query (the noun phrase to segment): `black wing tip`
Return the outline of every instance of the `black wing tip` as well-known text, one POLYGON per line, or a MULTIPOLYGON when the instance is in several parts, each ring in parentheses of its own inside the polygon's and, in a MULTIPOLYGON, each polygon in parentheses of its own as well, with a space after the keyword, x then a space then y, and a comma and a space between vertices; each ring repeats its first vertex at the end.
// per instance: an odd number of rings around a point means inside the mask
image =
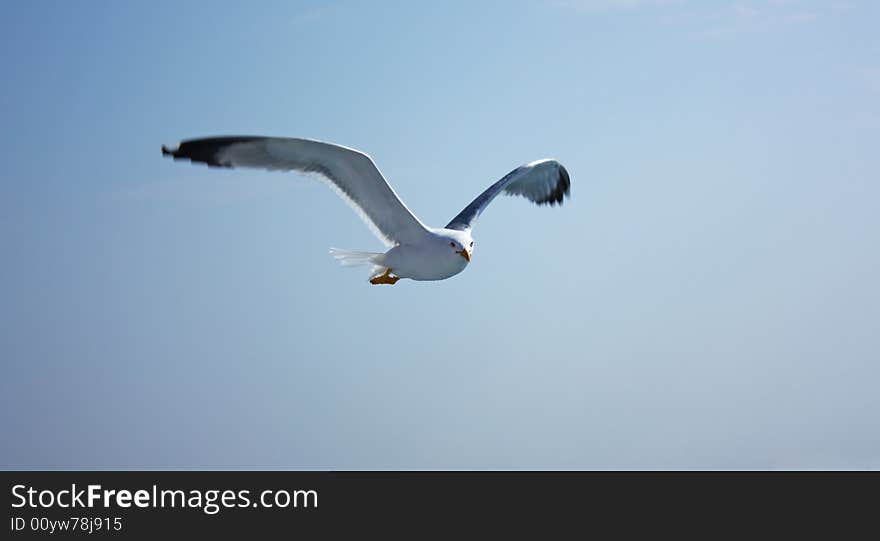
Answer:
POLYGON ((565 197, 570 197, 570 188, 571 184, 570 177, 565 167, 559 164, 558 176, 556 185, 549 195, 541 200, 537 201, 538 205, 548 204, 553 207, 557 204, 562 205, 565 197))
POLYGON ((182 159, 189 160, 195 163, 203 163, 211 167, 231 167, 231 164, 218 162, 217 156, 220 150, 232 144, 254 141, 261 138, 257 136, 220 136, 186 140, 181 142, 177 147, 172 149, 162 144, 162 156, 170 156, 176 160, 182 159))

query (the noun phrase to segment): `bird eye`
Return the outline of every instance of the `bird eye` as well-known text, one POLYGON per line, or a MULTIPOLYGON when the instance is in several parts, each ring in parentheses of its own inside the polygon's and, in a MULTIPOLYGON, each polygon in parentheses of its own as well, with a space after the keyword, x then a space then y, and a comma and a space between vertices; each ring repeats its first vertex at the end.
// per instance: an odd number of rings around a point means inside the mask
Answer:
POLYGON ((455 243, 454 242, 450 242, 450 246, 453 247, 455 247, 455 243))
POLYGON ((473 247, 474 244, 473 240, 470 244, 470 247, 473 247))

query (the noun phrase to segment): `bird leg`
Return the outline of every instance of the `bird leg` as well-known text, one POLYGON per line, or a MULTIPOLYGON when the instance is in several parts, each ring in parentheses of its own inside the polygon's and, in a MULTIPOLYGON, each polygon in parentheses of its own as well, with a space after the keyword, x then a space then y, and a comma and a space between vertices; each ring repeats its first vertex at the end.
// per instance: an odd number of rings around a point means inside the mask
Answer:
POLYGON ((394 285, 400 278, 396 276, 391 276, 391 269, 387 268, 383 274, 379 276, 373 278, 369 280, 371 284, 376 285, 383 284, 394 285))

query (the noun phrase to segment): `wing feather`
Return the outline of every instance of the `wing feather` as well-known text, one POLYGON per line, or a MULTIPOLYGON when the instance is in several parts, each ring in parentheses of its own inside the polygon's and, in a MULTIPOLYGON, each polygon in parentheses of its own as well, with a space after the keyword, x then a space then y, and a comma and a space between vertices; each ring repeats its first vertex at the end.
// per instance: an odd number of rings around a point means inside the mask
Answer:
POLYGON ((338 145, 305 139, 250 136, 229 136, 185 140, 175 148, 162 147, 163 155, 169 155, 176 159, 186 159, 216 167, 242 167, 318 174, 339 196, 351 206, 377 236, 387 245, 418 242, 428 231, 424 224, 408 209, 385 179, 369 156, 359 151, 338 145))
POLYGON ((503 177, 487 189, 456 216, 446 227, 447 229, 470 230, 482 212, 496 196, 502 193, 523 196, 538 205, 548 204, 552 206, 556 204, 562 205, 564 198, 570 195, 570 178, 566 169, 556 160, 544 159, 520 166, 503 177))

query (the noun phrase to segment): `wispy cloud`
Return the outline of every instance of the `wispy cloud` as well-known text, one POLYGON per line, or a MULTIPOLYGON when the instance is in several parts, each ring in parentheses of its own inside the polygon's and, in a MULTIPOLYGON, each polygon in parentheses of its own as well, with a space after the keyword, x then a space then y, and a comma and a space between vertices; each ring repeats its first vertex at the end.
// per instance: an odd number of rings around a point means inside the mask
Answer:
POLYGON ((872 91, 880 93, 880 65, 873 66, 863 66, 857 69, 860 77, 868 86, 872 91))
POLYGON ((339 6, 328 2, 321 5, 306 8, 300 11, 294 13, 291 23, 294 25, 310 25, 319 23, 333 17, 336 13, 339 6))
POLYGON ((687 0, 557 0, 556 4, 561 7, 569 8, 579 12, 592 13, 606 12, 624 10, 631 10, 636 8, 655 7, 667 7, 686 4, 687 0))
POLYGON ((755 2, 738 2, 717 9, 710 17, 694 17, 694 32, 697 36, 713 38, 721 38, 743 34, 774 31, 811 24, 819 18, 819 13, 802 6, 795 0, 767 0, 755 2))
POLYGON ((721 2, 700 2, 685 0, 558 0, 557 5, 586 15, 640 13, 652 13, 660 23, 681 26, 694 36, 705 38, 720 38, 758 32, 778 31, 811 25, 826 16, 850 12, 856 5, 852 2, 842 1, 818 4, 795 0, 736 0, 721 2))

